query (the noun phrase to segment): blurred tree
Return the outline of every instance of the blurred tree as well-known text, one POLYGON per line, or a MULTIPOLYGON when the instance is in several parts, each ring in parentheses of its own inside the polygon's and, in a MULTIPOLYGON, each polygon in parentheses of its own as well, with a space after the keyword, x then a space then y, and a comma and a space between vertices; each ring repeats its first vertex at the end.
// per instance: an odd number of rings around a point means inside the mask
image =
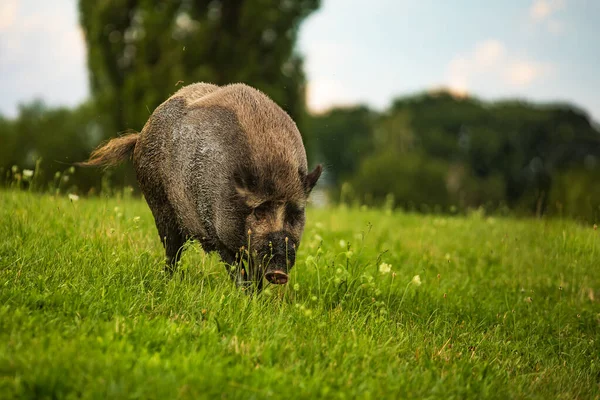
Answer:
POLYGON ((358 196, 361 201, 370 205, 382 205, 388 195, 392 195, 396 204, 409 209, 423 210, 428 206, 431 210, 435 206, 446 207, 450 205, 450 199, 445 186, 446 174, 448 167, 447 163, 441 160, 431 158, 424 154, 416 152, 401 155, 393 149, 376 153, 364 159, 360 169, 351 181, 352 192, 358 196))
POLYGON ((308 152, 325 163, 329 184, 340 185, 344 179, 348 178, 355 174, 362 158, 371 153, 373 149, 373 133, 374 113, 365 106, 343 108, 336 108, 325 113, 312 116, 307 123, 307 140, 308 152))
MULTIPOLYGON (((388 115, 410 115, 415 147, 431 157, 466 166, 471 170, 459 176, 474 182, 497 182, 499 176, 504 181, 502 185, 492 184, 494 194, 488 197, 496 199, 499 186, 504 188, 504 200, 512 208, 527 208, 529 212, 543 213, 546 208, 552 188, 553 176, 557 171, 580 165, 587 155, 598 156, 600 152, 600 134, 592 125, 588 116, 569 105, 539 106, 520 101, 506 101, 495 103, 485 103, 470 97, 459 97, 444 91, 407 97, 394 101, 388 115)), ((393 129, 395 137, 405 135, 401 130, 393 129)), ((465 197, 484 200, 481 195, 465 197)), ((460 187, 476 187, 465 182, 460 187)))
MULTIPOLYGON (((522 210, 529 214, 542 214, 561 197, 571 210, 581 210, 589 215, 590 204, 600 204, 600 198, 591 189, 586 196, 586 209, 564 193, 566 175, 581 182, 574 187, 582 188, 600 175, 600 133, 584 113, 569 105, 540 106, 519 101, 485 103, 473 98, 456 96, 444 91, 414 95, 396 100, 386 112, 370 120, 374 125, 363 129, 374 134, 361 136, 372 143, 362 143, 362 148, 372 150, 368 155, 353 150, 350 140, 338 141, 338 146, 329 146, 331 170, 352 172, 348 175, 351 187, 344 190, 369 203, 384 203, 388 194, 393 196, 397 204, 455 206, 463 208, 485 206, 496 207, 506 205, 515 210, 522 210), (342 161, 354 159, 358 162, 350 171, 342 161), (561 186, 555 190, 552 185, 557 176, 561 176, 561 186), (571 169, 584 172, 564 174, 571 169)), ((346 117, 335 123, 349 133, 357 124, 346 117)), ((328 115, 339 115, 340 110, 332 110, 328 115)))
POLYGON ((301 125, 304 114, 304 77, 302 59, 294 50, 299 26, 302 20, 319 7, 320 0, 214 0, 210 1, 174 0, 161 1, 135 0, 79 0, 80 20, 84 30, 88 49, 88 62, 92 92, 98 103, 99 110, 111 116, 110 136, 115 130, 141 129, 152 111, 181 85, 202 81, 223 85, 235 82, 247 83, 267 93, 301 125))

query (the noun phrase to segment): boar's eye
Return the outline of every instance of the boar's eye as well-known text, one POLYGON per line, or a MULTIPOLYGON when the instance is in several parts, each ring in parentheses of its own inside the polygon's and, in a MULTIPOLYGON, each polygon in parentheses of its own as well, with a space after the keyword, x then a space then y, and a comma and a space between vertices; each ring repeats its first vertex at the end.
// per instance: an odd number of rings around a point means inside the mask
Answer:
POLYGON ((286 219, 287 219, 289 223, 293 225, 301 221, 304 216, 304 210, 293 204, 287 204, 286 207, 286 219))
POLYGON ((273 205, 272 202, 268 201, 261 204, 255 208, 253 210, 253 215, 259 220, 265 219, 270 211, 271 211, 273 205))

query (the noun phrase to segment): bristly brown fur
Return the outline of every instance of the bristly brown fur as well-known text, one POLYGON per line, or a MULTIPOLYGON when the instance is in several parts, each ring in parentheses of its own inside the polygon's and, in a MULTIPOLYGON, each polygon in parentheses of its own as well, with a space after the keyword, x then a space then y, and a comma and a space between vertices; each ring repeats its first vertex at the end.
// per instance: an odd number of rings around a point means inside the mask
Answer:
POLYGON ((101 166, 110 167, 118 164, 132 155, 139 136, 140 135, 136 132, 112 139, 105 143, 98 146, 92 153, 88 161, 76 163, 75 165, 83 167, 96 167, 101 166))

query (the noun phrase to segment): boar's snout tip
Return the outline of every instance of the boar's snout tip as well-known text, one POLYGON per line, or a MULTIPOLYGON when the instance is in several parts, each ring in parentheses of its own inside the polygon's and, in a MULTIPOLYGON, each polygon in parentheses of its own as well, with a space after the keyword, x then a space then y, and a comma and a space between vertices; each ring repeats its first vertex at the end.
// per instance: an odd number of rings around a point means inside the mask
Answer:
POLYGON ((288 280, 288 275, 282 271, 278 270, 274 270, 276 271, 270 271, 265 274, 265 278, 271 283, 276 284, 286 284, 288 280))

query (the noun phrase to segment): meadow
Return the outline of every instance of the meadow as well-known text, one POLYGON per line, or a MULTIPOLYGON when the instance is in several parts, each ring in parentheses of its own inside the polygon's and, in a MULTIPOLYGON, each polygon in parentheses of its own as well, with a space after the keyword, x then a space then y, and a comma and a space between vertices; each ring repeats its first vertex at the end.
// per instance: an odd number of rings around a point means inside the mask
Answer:
POLYGON ((163 252, 151 214, 144 200, 127 196, 79 198, 8 190, 0 191, 0 398, 20 399, 97 398, 123 399, 212 398, 323 398, 340 399, 435 398, 600 399, 600 233, 593 225, 564 220, 499 218, 474 212, 466 216, 426 215, 340 206, 308 210, 306 231, 289 284, 281 286, 268 285, 260 296, 249 296, 233 286, 217 256, 204 253, 197 244, 189 243, 180 267, 185 273, 169 278, 163 271, 163 252))

